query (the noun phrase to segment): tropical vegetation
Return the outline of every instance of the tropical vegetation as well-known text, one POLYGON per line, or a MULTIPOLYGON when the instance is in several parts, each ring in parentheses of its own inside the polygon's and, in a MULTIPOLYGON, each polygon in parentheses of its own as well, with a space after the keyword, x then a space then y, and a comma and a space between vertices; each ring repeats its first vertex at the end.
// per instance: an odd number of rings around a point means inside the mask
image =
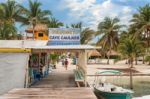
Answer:
POLYGON ((17 35, 17 31, 15 25, 15 19, 17 22, 17 19, 21 13, 21 9, 19 4, 18 4, 14 1, 9 0, 5 3, 1 3, 0 6, 0 14, 1 12, 0 17, 0 39, 12 39, 17 35))
POLYGON ((55 65, 60 55, 56 53, 51 53, 50 55, 49 53, 50 61, 51 63, 55 65))
MULTIPOLYGON (((94 30, 88 27, 84 28, 82 22, 74 23, 75 24, 66 25, 66 28, 79 28, 81 32, 80 36, 80 40, 81 44, 89 44, 94 38, 99 36, 99 38, 97 42, 96 41, 96 46, 101 46, 102 48, 100 51, 101 55, 106 56, 108 60, 106 64, 109 64, 110 57, 113 50, 117 52, 119 57, 116 61, 121 60, 128 60, 129 67, 130 73, 130 86, 132 90, 133 88, 133 74, 132 70, 134 69, 134 61, 137 65, 137 61, 138 57, 143 57, 143 64, 145 60, 145 62, 150 65, 150 5, 148 4, 147 4, 142 7, 139 7, 137 13, 133 14, 132 17, 131 21, 129 23, 130 25, 126 27, 125 25, 121 24, 119 18, 115 17, 116 18, 108 17, 107 16, 101 21, 100 21, 97 27, 97 30, 94 30)), ((37 0, 28 0, 29 3, 27 8, 17 3, 16 1, 12 0, 8 0, 4 3, 0 3, 0 39, 8 40, 13 39, 21 39, 21 35, 17 33, 16 23, 18 22, 22 23, 22 26, 26 25, 31 25, 33 28, 33 35, 36 24, 46 24, 48 28, 55 28, 64 27, 64 23, 52 16, 52 12, 49 10, 45 10, 41 9, 42 3, 37 0)), ((53 64, 55 64, 59 56, 57 53, 53 53, 49 56, 53 64)))
POLYGON ((145 57, 145 61, 148 62, 149 66, 150 64, 150 55, 149 55, 145 57))
POLYGON ((87 44, 88 43, 95 37, 96 33, 95 31, 89 28, 86 28, 81 31, 80 39, 80 43, 83 44, 87 44))
MULTIPOLYGON (((137 58, 142 56, 143 58, 143 64, 145 60, 147 62, 149 58, 146 58, 150 56, 148 52, 148 50, 150 46, 150 5, 146 4, 145 6, 141 7, 140 6, 137 12, 138 13, 133 14, 131 21, 129 26, 125 27, 120 22, 119 18, 115 17, 116 18, 106 17, 100 22, 99 23, 97 27, 97 31, 94 30, 88 27, 83 27, 83 23, 81 22, 74 23, 69 25, 66 25, 67 28, 79 28, 81 32, 81 44, 89 44, 96 37, 100 36, 97 42, 96 43, 97 46, 101 46, 103 50, 99 51, 103 54, 102 55, 106 56, 108 60, 107 63, 109 64, 110 55, 113 50, 117 52, 121 55, 125 53, 118 52, 118 46, 123 43, 122 42, 126 41, 128 42, 127 38, 132 36, 135 41, 137 40, 141 42, 145 46, 139 50, 136 50, 135 55, 134 61, 138 59, 137 58), (124 27, 125 31, 122 31, 124 27)), ((6 2, 2 3, 0 3, 0 39, 21 39, 21 35, 17 33, 17 29, 15 24, 18 22, 22 23, 22 25, 31 25, 33 28, 33 32, 36 25, 40 23, 42 24, 46 24, 48 28, 55 28, 64 27, 64 23, 52 16, 52 12, 49 10, 45 10, 41 9, 42 3, 37 0, 28 0, 28 7, 25 7, 12 0, 7 0, 6 2)), ((129 55, 125 55, 127 60, 129 55)))
POLYGON ((13 23, 12 23, 8 21, 3 21, 5 22, 1 22, 0 25, 0 39, 13 39, 17 36, 17 32, 16 28, 13 23))
POLYGON ((101 45, 102 46, 102 50, 108 50, 106 51, 110 53, 107 54, 108 59, 107 64, 109 64, 110 55, 112 50, 112 49, 116 49, 119 43, 119 38, 118 34, 120 30, 123 26, 124 25, 120 25, 119 22, 120 20, 118 18, 114 18, 106 17, 105 16, 104 21, 100 22, 98 25, 98 30, 97 35, 102 35, 101 39, 98 40, 97 45, 101 45))
POLYGON ((71 23, 71 28, 80 28, 78 29, 82 30, 83 24, 82 22, 78 22, 80 23, 72 24, 71 23))
POLYGON ((48 21, 48 27, 51 28, 58 28, 64 26, 64 24, 55 18, 54 17, 50 17, 52 18, 48 21))
POLYGON ((148 48, 149 46, 150 48, 150 5, 148 4, 144 5, 146 6, 140 7, 139 7, 138 11, 139 12, 134 14, 132 19, 131 22, 130 29, 135 31, 132 33, 136 36, 135 37, 139 38, 144 41, 145 41, 145 42, 148 48))
POLYGON ((133 63, 137 56, 137 53, 141 53, 143 50, 142 51, 143 46, 142 42, 140 40, 136 39, 131 35, 129 36, 125 37, 127 38, 121 39, 120 40, 120 44, 118 46, 118 52, 121 53, 121 59, 128 59, 130 71, 130 88, 133 89, 133 83, 132 70, 134 69, 133 64, 133 63))

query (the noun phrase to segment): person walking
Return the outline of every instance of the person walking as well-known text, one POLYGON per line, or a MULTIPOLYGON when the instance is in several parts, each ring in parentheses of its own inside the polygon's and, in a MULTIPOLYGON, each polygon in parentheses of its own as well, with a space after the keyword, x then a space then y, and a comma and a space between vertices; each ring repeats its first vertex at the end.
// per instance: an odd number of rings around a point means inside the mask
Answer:
POLYGON ((65 59, 64 64, 67 71, 68 64, 68 61, 69 60, 65 59))

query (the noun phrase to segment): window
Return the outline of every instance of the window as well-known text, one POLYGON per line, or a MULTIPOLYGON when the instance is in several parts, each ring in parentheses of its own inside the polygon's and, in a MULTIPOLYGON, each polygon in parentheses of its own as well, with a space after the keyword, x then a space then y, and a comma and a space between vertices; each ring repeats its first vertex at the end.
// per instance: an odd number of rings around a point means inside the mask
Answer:
POLYGON ((38 35, 39 37, 43 37, 43 33, 39 33, 38 35))

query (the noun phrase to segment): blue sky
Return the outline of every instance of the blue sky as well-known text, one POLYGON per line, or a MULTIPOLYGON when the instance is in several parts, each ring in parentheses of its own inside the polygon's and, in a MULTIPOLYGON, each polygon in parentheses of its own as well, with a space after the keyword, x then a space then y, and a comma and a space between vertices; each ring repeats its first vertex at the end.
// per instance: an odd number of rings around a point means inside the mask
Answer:
MULTIPOLYGON (((148 3, 150 3, 150 0, 37 0, 41 2, 42 2, 42 9, 47 9, 52 11, 54 17, 63 22, 66 24, 76 23, 80 21, 83 22, 85 28, 86 27, 90 27, 94 29, 96 29, 99 22, 102 21, 105 16, 115 17, 119 17, 121 21, 122 24, 124 24, 128 25, 133 13, 136 13, 139 6, 142 6, 148 3)), ((15 0, 19 3, 27 7, 28 7, 28 0, 15 0)), ((7 0, 0 0, 0 2, 4 2, 7 0)), ((17 26, 18 27, 19 27, 18 23, 17 26)), ((23 28, 18 28, 21 29, 23 28)))

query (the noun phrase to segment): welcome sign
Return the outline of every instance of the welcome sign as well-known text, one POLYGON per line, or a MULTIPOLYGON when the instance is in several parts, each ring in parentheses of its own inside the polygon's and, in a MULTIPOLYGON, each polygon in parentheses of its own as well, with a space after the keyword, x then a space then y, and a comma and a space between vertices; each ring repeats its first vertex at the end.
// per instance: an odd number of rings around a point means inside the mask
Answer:
POLYGON ((49 38, 48 45, 79 45, 80 43, 80 29, 65 28, 49 28, 49 38))

